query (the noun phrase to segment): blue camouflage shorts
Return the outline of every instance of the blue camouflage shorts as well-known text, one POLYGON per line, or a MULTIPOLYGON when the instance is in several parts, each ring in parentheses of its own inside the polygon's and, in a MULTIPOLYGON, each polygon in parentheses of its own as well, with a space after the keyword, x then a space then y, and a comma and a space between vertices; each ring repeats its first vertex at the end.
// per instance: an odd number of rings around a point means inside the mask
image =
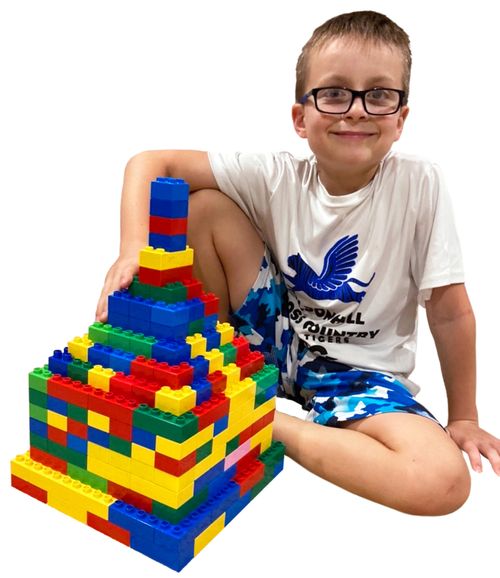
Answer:
POLYGON ((308 413, 306 420, 329 426, 336 426, 349 421, 384 413, 401 412, 419 415, 438 421, 424 406, 417 402, 405 385, 389 373, 356 368, 318 354, 301 341, 291 327, 288 317, 287 289, 280 272, 266 248, 259 274, 244 303, 232 316, 231 321, 238 333, 248 339, 252 348, 261 352, 266 362, 277 366, 280 372, 280 378, 277 395, 300 403, 308 413))

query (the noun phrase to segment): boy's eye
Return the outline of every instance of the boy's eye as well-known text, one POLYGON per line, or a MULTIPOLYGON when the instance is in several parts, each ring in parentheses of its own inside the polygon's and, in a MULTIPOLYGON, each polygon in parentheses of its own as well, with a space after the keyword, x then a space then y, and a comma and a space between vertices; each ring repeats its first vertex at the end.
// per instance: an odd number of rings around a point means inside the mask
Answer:
POLYGON ((344 102, 350 100, 351 96, 349 91, 339 88, 326 88, 319 91, 317 97, 320 100, 324 102, 344 102))
POLYGON ((366 93, 365 100, 369 102, 376 104, 387 104, 393 101, 398 98, 397 93, 393 91, 384 89, 375 89, 366 93))

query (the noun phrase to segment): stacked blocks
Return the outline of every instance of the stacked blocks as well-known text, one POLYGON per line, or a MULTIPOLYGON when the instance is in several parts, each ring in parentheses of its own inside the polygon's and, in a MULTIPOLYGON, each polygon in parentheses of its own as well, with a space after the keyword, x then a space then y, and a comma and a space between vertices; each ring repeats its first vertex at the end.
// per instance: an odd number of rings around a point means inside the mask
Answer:
POLYGON ((12 486, 173 569, 179 571, 255 497, 283 468, 284 445, 271 442, 278 369, 265 364, 261 353, 250 350, 247 340, 236 336, 231 325, 217 322, 218 297, 204 292, 201 283, 192 277, 193 251, 185 244, 189 188, 182 179, 158 178, 151 186, 149 246, 139 253, 139 273, 128 289, 109 296, 107 323, 93 323, 84 335, 70 340, 66 347, 53 353, 44 367, 35 369, 29 374, 30 451, 11 460, 12 486))

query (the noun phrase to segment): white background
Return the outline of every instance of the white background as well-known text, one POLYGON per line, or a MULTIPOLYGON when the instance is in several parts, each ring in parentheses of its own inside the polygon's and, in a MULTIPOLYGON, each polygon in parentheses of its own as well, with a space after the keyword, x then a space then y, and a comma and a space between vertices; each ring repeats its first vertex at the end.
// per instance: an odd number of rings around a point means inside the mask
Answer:
MULTIPOLYGON (((500 283, 498 252, 498 146, 499 120, 498 29, 491 2, 312 1, 217 1, 29 1, 3 2, 0 17, 1 77, 0 133, 2 290, 1 303, 3 413, 1 421, 1 487, 3 540, 0 566, 40 576, 169 576, 170 570, 9 488, 9 459, 28 448, 27 373, 74 336, 83 334, 91 322, 105 273, 118 253, 120 187, 125 163, 136 152, 156 148, 177 148, 308 151, 295 134, 290 120, 296 57, 315 27, 337 13, 369 8, 386 13, 410 33, 414 58, 409 117, 399 149, 431 157, 442 165, 452 195, 467 271, 467 287, 478 321, 478 401, 482 426, 499 434, 498 408, 500 400, 497 376, 499 311, 497 294, 500 283)), ((184 576, 322 575, 333 576, 498 576, 499 481, 486 463, 483 475, 474 474, 471 499, 459 512, 443 518, 425 519, 399 514, 336 489, 287 460, 285 471, 183 571, 184 576)), ((419 399, 446 422, 446 399, 433 344, 422 315, 417 367, 411 378, 423 386, 419 399)))

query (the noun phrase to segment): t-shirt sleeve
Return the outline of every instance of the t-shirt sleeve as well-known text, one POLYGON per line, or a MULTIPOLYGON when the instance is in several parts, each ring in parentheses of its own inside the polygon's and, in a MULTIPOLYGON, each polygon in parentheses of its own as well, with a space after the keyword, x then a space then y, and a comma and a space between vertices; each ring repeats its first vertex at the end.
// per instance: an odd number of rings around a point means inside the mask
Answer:
POLYGON ((280 168, 283 163, 280 154, 268 153, 259 154, 253 153, 222 153, 208 152, 209 160, 214 176, 221 191, 235 201, 250 219, 256 228, 262 233, 262 224, 268 221, 269 214, 269 201, 277 185, 282 168, 280 168))
POLYGON ((411 271, 418 290, 418 303, 425 308, 425 301, 431 298, 432 288, 464 282, 464 270, 460 243, 455 224, 452 205, 440 169, 435 165, 430 165, 422 179, 421 196, 419 204, 414 246, 411 261, 411 271))

